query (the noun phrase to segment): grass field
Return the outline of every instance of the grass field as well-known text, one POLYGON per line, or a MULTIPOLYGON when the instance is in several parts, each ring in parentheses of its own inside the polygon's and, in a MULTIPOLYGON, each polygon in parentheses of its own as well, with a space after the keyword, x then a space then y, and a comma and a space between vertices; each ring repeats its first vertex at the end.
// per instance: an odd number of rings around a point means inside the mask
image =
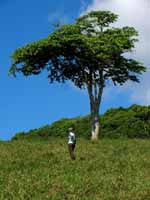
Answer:
POLYGON ((112 140, 104 139, 95 143, 85 140, 80 139, 77 141, 76 152, 76 161, 70 161, 66 141, 62 139, 52 139, 48 141, 24 141, 0 142, 0 200, 51 200, 150 200, 150 140, 112 140))

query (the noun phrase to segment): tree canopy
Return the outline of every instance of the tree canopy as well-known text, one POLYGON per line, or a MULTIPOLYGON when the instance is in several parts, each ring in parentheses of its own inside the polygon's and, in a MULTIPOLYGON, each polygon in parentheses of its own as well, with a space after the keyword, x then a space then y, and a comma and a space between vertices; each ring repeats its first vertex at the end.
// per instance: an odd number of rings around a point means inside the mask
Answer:
POLYGON ((145 69, 142 64, 133 59, 128 58, 124 56, 124 53, 129 52, 133 49, 137 40, 138 33, 133 27, 113 28, 108 26, 112 23, 116 21, 118 16, 108 11, 94 11, 79 18, 78 18, 74 24, 65 25, 59 28, 53 33, 46 38, 29 44, 16 50, 12 56, 13 63, 10 69, 10 73, 21 72, 26 76, 33 74, 36 75, 40 73, 44 69, 48 69, 48 77, 51 82, 57 81, 62 82, 69 80, 73 81, 77 87, 81 87, 85 86, 85 83, 90 80, 98 82, 103 82, 109 79, 113 81, 116 84, 123 84, 126 80, 139 81, 137 74, 141 74, 145 69), (103 81, 98 72, 104 72, 103 81), (91 76, 93 72, 94 76, 91 76))

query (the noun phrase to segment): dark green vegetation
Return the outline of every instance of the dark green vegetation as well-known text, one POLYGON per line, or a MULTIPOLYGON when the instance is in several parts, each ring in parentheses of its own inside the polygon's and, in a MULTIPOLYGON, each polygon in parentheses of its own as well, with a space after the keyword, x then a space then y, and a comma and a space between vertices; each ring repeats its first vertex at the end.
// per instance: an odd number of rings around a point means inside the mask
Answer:
POLYGON ((0 143, 0 199, 3 200, 70 200, 150 200, 150 140, 134 139, 121 139, 115 140, 103 139, 97 142, 92 142, 87 140, 79 139, 77 145, 75 153, 77 158, 76 161, 70 161, 68 152, 66 140, 62 139, 51 139, 47 141, 37 140, 30 141, 26 140, 21 141, 3 142, 0 143))
POLYGON ((46 38, 29 44, 15 51, 12 56, 13 63, 10 69, 10 74, 15 74, 19 72, 26 76, 39 74, 46 69, 48 74, 48 78, 51 83, 56 82, 63 83, 69 80, 76 86, 82 89, 87 89, 90 102, 91 126, 92 138, 93 140, 98 139, 100 126, 99 119, 99 113, 103 91, 109 80, 115 85, 117 84, 122 85, 127 81, 139 82, 139 75, 146 71, 146 68, 138 61, 124 55, 126 53, 131 52, 134 48, 137 41, 138 32, 132 27, 128 27, 118 28, 112 27, 112 24, 117 21, 118 16, 110 11, 93 11, 78 18, 74 24, 65 25, 57 29, 46 38))
MULTIPOLYGON (((110 109, 103 114, 100 119, 101 121, 101 133, 100 137, 115 138, 150 138, 150 106, 146 106, 132 105, 131 107, 127 108, 122 108, 110 109)), ((22 133, 17 133, 13 138, 13 140, 21 139, 28 138, 26 139, 39 138, 43 138, 48 139, 48 137, 65 137, 68 135, 67 131, 70 126, 74 126, 74 127, 76 131, 77 137, 88 138, 86 139, 90 138, 90 131, 91 123, 90 116, 84 116, 86 117, 81 117, 70 119, 63 119, 59 121, 55 122, 51 125, 47 125, 38 129, 31 130, 27 133, 21 132, 22 133)))

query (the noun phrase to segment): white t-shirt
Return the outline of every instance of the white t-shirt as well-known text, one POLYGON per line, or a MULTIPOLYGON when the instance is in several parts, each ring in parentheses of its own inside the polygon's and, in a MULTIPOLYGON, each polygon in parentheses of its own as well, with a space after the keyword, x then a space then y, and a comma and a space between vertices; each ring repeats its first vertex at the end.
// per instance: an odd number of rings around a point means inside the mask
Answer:
POLYGON ((73 132, 69 132, 68 140, 69 138, 68 143, 69 144, 75 144, 76 138, 75 139, 75 134, 73 132))

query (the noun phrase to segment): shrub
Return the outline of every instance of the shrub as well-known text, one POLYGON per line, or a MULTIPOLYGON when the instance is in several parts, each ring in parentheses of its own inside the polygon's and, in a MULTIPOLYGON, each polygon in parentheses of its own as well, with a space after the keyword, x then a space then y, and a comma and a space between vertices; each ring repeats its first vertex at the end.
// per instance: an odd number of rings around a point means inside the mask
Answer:
MULTIPOLYGON (((117 138, 150 138, 150 106, 146 107, 147 106, 132 105, 131 107, 127 108, 112 108, 108 110, 100 117, 101 127, 100 137, 117 138)), ((68 127, 73 126, 77 135, 77 137, 82 137, 87 139, 90 138, 91 132, 91 122, 90 117, 88 114, 87 116, 74 118, 70 119, 66 118, 64 118, 49 125, 44 126, 38 129, 33 129, 26 133, 24 132, 17 133, 13 138, 13 139, 36 138, 37 136, 42 138, 53 137, 67 137, 68 133, 68 127)))

